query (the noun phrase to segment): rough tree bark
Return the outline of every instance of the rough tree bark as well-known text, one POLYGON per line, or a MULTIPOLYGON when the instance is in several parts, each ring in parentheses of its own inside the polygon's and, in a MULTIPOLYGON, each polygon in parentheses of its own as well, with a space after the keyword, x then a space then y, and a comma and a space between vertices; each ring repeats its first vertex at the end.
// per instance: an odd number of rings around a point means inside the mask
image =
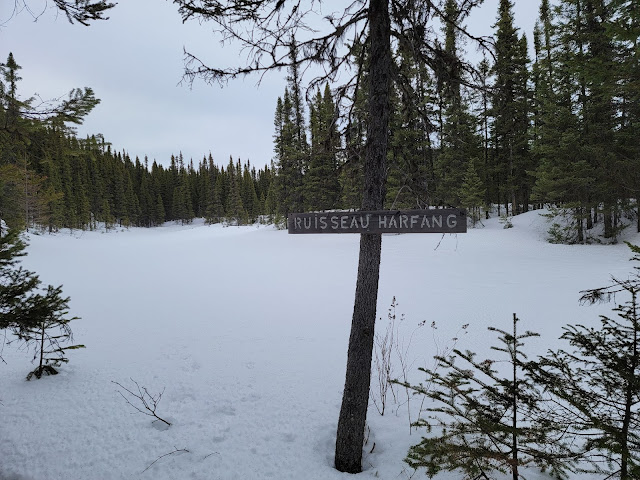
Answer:
MULTIPOLYGON (((381 253, 381 234, 362 234, 360 241, 359 263, 355 298, 348 352, 345 384, 337 432, 335 466, 340 472, 359 473, 362 469, 362 451, 369 396, 372 357, 381 253)), ((367 131, 367 144, 365 160, 365 182, 362 209, 367 210, 382 210, 386 177, 386 162, 390 103, 389 98, 391 71, 390 22, 388 0, 370 0, 368 16, 370 32, 369 37, 371 57, 369 76, 369 121, 367 131)))

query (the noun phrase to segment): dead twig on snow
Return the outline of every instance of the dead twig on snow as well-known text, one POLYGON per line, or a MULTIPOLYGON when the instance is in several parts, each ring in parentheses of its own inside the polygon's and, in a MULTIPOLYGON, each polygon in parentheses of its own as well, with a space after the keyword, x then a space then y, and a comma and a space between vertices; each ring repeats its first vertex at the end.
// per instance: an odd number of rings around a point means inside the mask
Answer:
POLYGON ((174 450, 159 457, 142 471, 141 473, 145 472, 158 461, 164 457, 172 455, 178 453, 182 452, 185 453, 190 453, 190 451, 185 448, 181 449, 176 449, 178 448, 174 446, 174 450))
POLYGON ((153 417, 171 427, 171 423, 157 415, 156 412, 157 407, 161 399, 165 389, 156 395, 151 395, 145 387, 141 387, 134 379, 129 379, 136 385, 137 393, 125 387, 120 383, 113 381, 112 382, 129 394, 132 398, 136 398, 142 407, 134 404, 121 391, 117 391, 133 409, 145 415, 153 417))

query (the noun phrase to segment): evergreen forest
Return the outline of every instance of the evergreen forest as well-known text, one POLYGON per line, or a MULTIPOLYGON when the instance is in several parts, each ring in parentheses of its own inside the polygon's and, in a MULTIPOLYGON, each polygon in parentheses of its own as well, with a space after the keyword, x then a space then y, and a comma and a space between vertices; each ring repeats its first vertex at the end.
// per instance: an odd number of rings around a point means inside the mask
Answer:
MULTIPOLYGON (((511 216, 544 206, 567 221, 552 234, 555 241, 579 244, 597 239, 613 243, 623 228, 632 225, 640 231, 640 61, 640 10, 634 0, 542 0, 531 49, 525 35, 514 23, 513 1, 500 0, 490 47, 478 64, 468 64, 459 33, 468 14, 463 2, 446 0, 443 5, 446 20, 439 29, 440 64, 418 64, 402 44, 394 44, 394 76, 385 208, 465 207, 474 224, 491 215, 511 216)), ((197 161, 176 154, 167 159, 132 158, 123 150, 115 149, 101 134, 79 139, 74 129, 99 101, 90 88, 73 89, 65 100, 38 105, 20 91, 20 65, 10 52, 0 69, 0 218, 7 226, 48 231, 120 226, 154 227, 168 221, 190 222, 199 216, 211 223, 245 224, 263 220, 281 223, 288 213, 337 209, 357 209, 361 206, 364 150, 367 140, 366 42, 346 45, 358 74, 349 89, 320 84, 306 90, 295 62, 298 53, 293 40, 286 89, 275 103, 273 159, 265 167, 232 159, 221 163, 210 154, 197 161)))

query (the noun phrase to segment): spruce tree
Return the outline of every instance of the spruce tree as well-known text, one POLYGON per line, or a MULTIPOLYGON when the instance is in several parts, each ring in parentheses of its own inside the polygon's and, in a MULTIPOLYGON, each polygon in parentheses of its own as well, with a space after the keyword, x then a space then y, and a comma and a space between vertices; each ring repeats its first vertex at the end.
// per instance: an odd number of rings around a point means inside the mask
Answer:
POLYGON ((340 145, 340 138, 337 126, 336 110, 328 84, 325 84, 324 94, 318 89, 310 107, 310 120, 311 140, 309 168, 305 176, 305 210, 310 211, 327 210, 336 208, 338 200, 339 190, 337 167, 337 156, 340 145))
POLYGON ((39 359, 39 365, 26 379, 30 379, 33 374, 38 378, 43 374, 53 374, 57 373, 54 367, 68 360, 65 355, 65 350, 83 347, 80 345, 65 347, 60 345, 73 337, 68 323, 76 318, 67 318, 69 298, 62 297, 62 288, 49 285, 44 290, 37 275, 18 266, 18 258, 25 255, 26 244, 21 240, 19 232, 13 229, 0 234, 0 329, 8 329, 22 341, 28 344, 36 343, 35 358, 39 359), (50 331, 57 328, 58 332, 50 331))
POLYGON ((448 59, 441 68, 437 70, 441 109, 439 114, 443 121, 441 132, 441 144, 440 153, 435 161, 435 170, 437 181, 436 192, 437 204, 447 206, 461 206, 461 189, 467 167, 468 159, 481 156, 481 140, 477 133, 476 119, 470 114, 468 104, 461 86, 464 81, 461 61, 459 57, 457 37, 465 14, 460 8, 455 0, 448 0, 445 4, 445 11, 447 20, 444 27, 445 38, 444 53, 448 59))
POLYGON ((248 215, 243 205, 238 177, 238 176, 231 162, 227 170, 230 174, 230 187, 227 199, 227 204, 225 209, 227 221, 231 221, 237 225, 245 225, 248 221, 248 215))
POLYGON ((160 225, 164 223, 166 217, 165 214, 164 203, 161 195, 158 192, 155 205, 154 214, 154 225, 160 225))
POLYGON ((140 181, 140 199, 139 203, 140 211, 139 225, 146 227, 150 227, 154 224, 153 215, 154 206, 153 197, 150 188, 149 171, 145 168, 140 181))
POLYGON ((277 203, 276 199, 277 195, 275 192, 275 182, 270 185, 270 186, 267 192, 264 203, 264 213, 270 217, 273 222, 275 215, 277 211, 277 203))
POLYGON ((259 200, 256 191, 254 178, 250 169, 250 163, 248 162, 242 167, 241 194, 241 198, 247 214, 248 220, 251 223, 255 222, 260 213, 260 209, 259 200))
POLYGON ((295 121, 295 109, 291 94, 287 87, 276 113, 276 122, 280 122, 276 127, 277 136, 275 140, 276 158, 275 158, 278 170, 277 177, 280 203, 284 214, 303 211, 303 163, 302 159, 305 154, 301 144, 301 139, 297 135, 298 130, 295 121))
POLYGON ((27 228, 41 222, 41 216, 45 216, 51 230, 65 223, 72 228, 87 226, 90 220, 90 207, 87 196, 88 180, 83 153, 68 124, 80 124, 85 116, 99 103, 89 88, 71 90, 67 99, 46 103, 46 108, 34 106, 33 98, 23 100, 19 94, 20 66, 11 52, 5 63, 0 64, 0 216, 10 227, 27 228), (66 162, 62 169, 51 163, 66 162))
POLYGON ((133 183, 130 175, 126 173, 126 183, 124 196, 125 216, 125 226, 138 226, 140 218, 140 206, 138 198, 134 190, 133 183))
POLYGON ((513 480, 524 478, 523 467, 535 466, 560 478, 575 468, 570 458, 562 433, 555 430, 555 425, 546 421, 542 415, 542 394, 525 370, 529 363, 522 349, 525 339, 539 335, 531 332, 519 333, 517 327, 518 319, 514 313, 512 331, 506 331, 491 327, 488 329, 499 334, 499 345, 490 347, 501 356, 478 360, 473 352, 456 350, 448 357, 437 356, 437 369, 419 369, 427 374, 429 386, 404 385, 436 401, 436 406, 428 408, 430 415, 417 421, 415 425, 435 432, 434 436, 425 437, 409 450, 406 462, 414 468, 425 468, 428 476, 432 477, 442 471, 460 471, 464 480, 500 478, 507 473, 513 480))
POLYGON ((172 197, 172 220, 179 221, 183 225, 185 224, 188 214, 187 209, 185 188, 182 186, 175 186, 172 197))
POLYGON ((407 45, 400 45, 395 55, 395 62, 399 73, 395 78, 395 84, 391 94, 392 104, 390 122, 389 152, 387 157, 388 169, 387 188, 385 208, 423 208, 436 204, 435 193, 437 186, 434 163, 434 150, 430 136, 433 132, 434 98, 434 79, 423 60, 412 58, 412 49, 407 45))
POLYGON ((283 97, 278 99, 274 122, 276 132, 274 137, 275 149, 275 159, 278 170, 277 176, 279 199, 282 211, 285 216, 293 212, 303 212, 305 207, 305 193, 304 178, 308 165, 309 146, 307 142, 304 117, 304 109, 298 60, 298 51, 296 41, 293 37, 289 44, 289 55, 290 65, 288 69, 287 84, 283 97))
POLYGON ((620 231, 620 195, 617 191, 620 175, 626 174, 617 170, 617 159, 615 154, 616 104, 614 49, 610 28, 612 10, 604 0, 592 0, 583 2, 585 24, 584 33, 584 61, 580 68, 583 75, 587 94, 583 96, 582 129, 585 154, 597 173, 596 191, 601 203, 605 238, 615 239, 620 231))
MULTIPOLYGON (((601 315, 599 326, 571 325, 565 327, 561 338, 567 341, 572 349, 551 351, 530 368, 536 381, 547 389, 561 408, 550 410, 546 416, 556 424, 556 428, 574 436, 574 455, 589 462, 591 466, 587 471, 627 480, 640 478, 640 313, 639 309, 640 291, 640 269, 635 266, 635 271, 627 280, 613 277, 611 285, 582 292, 581 301, 588 304, 615 301, 617 296, 625 295, 627 300, 613 309, 618 318, 601 315)), ((634 254, 633 261, 640 261, 640 248, 629 244, 634 254)))
POLYGON ((105 230, 109 230, 114 226, 115 220, 111 212, 111 208, 109 203, 107 199, 104 199, 102 207, 101 218, 102 222, 104 222, 105 230))
POLYGON ((33 347, 34 353, 33 360, 38 362, 38 366, 25 377, 28 381, 35 376, 38 380, 44 375, 55 375, 59 372, 55 369, 63 363, 68 363, 69 359, 65 356, 67 351, 86 347, 82 345, 63 345, 74 340, 69 323, 79 317, 65 318, 68 313, 68 306, 69 298, 62 298, 62 288, 49 285, 44 295, 40 294, 30 296, 26 301, 28 310, 40 313, 37 324, 33 327, 21 326, 13 330, 19 340, 25 344, 27 348, 33 347))
POLYGON ((0 127, 3 133, 0 164, 0 218, 10 227, 23 228, 28 221, 25 207, 27 202, 24 186, 28 171, 27 148, 29 141, 29 134, 33 132, 34 124, 23 117, 22 111, 30 108, 33 99, 21 100, 18 91, 18 83, 23 79, 18 74, 22 68, 15 59, 13 53, 10 52, 5 63, 0 63, 0 104, 3 123, 0 127))
MULTIPOLYGON (((595 179, 594 172, 586 157, 580 131, 580 118, 575 112, 574 98, 577 94, 573 70, 576 54, 571 45, 573 29, 555 21, 548 1, 541 2, 537 33, 534 39, 536 58, 534 69, 536 75, 534 106, 534 139, 532 151, 540 163, 536 171, 532 197, 534 201, 553 206, 554 211, 564 211, 575 220, 559 236, 557 227, 553 233, 553 240, 568 243, 583 243, 588 239, 585 230, 585 211, 588 207, 590 193, 593 189, 595 179)), ((575 17, 570 24, 579 28, 580 21, 575 17)))
POLYGON ((621 177, 622 192, 629 192, 629 196, 635 199, 636 230, 640 233, 640 175, 640 171, 636 167, 640 162, 640 145, 637 140, 640 136, 640 10, 635 2, 631 0, 613 0, 610 6, 618 12, 610 25, 612 36, 616 51, 615 75, 618 95, 619 127, 616 131, 616 145, 618 153, 619 170, 625 174, 621 177))
POLYGON ((481 220, 481 209, 484 204, 485 193, 485 189, 474 165, 477 160, 472 158, 468 161, 466 170, 460 190, 460 205, 468 210, 468 216, 471 220, 473 227, 481 220))
POLYGON ((528 210, 530 191, 532 182, 527 175, 527 171, 532 170, 531 157, 529 150, 529 103, 526 36, 519 37, 513 18, 513 3, 509 0, 500 0, 498 18, 496 25, 496 59, 493 69, 495 80, 492 97, 493 135, 496 157, 496 177, 500 198, 508 214, 510 205, 515 214, 528 210))
MULTIPOLYGON (((312 64, 324 67, 320 82, 337 79, 339 73, 346 69, 356 73, 347 82, 343 90, 351 92, 361 79, 359 67, 355 69, 343 53, 346 42, 367 43, 370 52, 368 109, 362 205, 361 210, 381 210, 384 205, 389 129, 391 78, 395 75, 390 44, 407 42, 414 50, 414 57, 423 59, 426 63, 439 61, 440 54, 429 34, 433 12, 439 9, 433 1, 401 3, 376 0, 346 6, 342 13, 324 16, 314 5, 288 4, 279 0, 259 0, 248 7, 244 2, 219 3, 206 1, 176 0, 183 20, 194 19, 211 21, 229 38, 234 38, 248 49, 247 64, 234 68, 210 68, 190 54, 186 75, 190 79, 201 76, 210 81, 222 81, 258 71, 264 72, 285 67, 296 68, 312 64), (294 42, 287 40, 304 31, 300 60, 294 55, 286 56, 285 49, 293 50, 294 42), (317 12, 324 17, 318 19, 328 31, 320 32, 306 21, 317 12)), ((377 234, 362 234, 360 246, 360 257, 343 397, 337 431, 335 465, 338 470, 350 473, 361 472, 362 448, 369 392, 381 245, 381 236, 377 234)), ((478 2, 471 1, 467 8, 475 7, 478 2)), ((354 65, 363 66, 359 59, 354 65)))
MULTIPOLYGON (((221 198, 220 191, 220 182, 217 180, 210 185, 211 191, 209 197, 209 202, 206 209, 205 217, 207 224, 212 224, 220 222, 224 217, 225 214, 221 198)), ((221 175, 217 176, 221 179, 221 175)))
POLYGON ((626 1, 578 0, 563 0, 551 11, 548 1, 542 2, 537 45, 542 53, 538 59, 536 98, 537 119, 534 152, 540 157, 540 167, 536 173, 536 196, 543 201, 552 203, 572 219, 573 233, 567 236, 569 241, 585 242, 589 240, 589 232, 599 221, 607 241, 615 242, 624 224, 623 219, 630 211, 637 183, 635 164, 637 142, 629 141, 636 122, 632 119, 637 91, 634 73, 637 69, 637 41, 639 29, 636 11, 626 1))
POLYGON ((35 320, 30 317, 29 310, 25 308, 24 300, 39 284, 38 278, 31 272, 17 266, 18 257, 26 255, 24 251, 26 244, 21 240, 18 229, 3 229, 0 233, 0 329, 24 326, 28 327, 35 324, 35 320))
MULTIPOLYGON (((490 135, 489 122, 490 114, 489 105, 490 101, 489 88, 489 79, 491 67, 485 56, 477 68, 478 79, 480 86, 479 95, 476 96, 476 102, 479 104, 477 116, 479 121, 482 139, 482 166, 480 175, 485 189, 484 206, 490 206, 493 199, 499 199, 498 190, 494 182, 495 174, 495 169, 493 165, 494 158, 490 153, 490 135)), ((485 214, 488 220, 490 213, 490 208, 487 208, 485 214)))

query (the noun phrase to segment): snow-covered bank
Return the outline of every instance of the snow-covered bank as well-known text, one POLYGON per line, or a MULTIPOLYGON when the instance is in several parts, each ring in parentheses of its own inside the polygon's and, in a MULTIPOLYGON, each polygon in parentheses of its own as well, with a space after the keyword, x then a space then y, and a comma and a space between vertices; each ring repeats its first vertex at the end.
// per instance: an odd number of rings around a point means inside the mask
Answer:
MULTIPOLYGON (((108 233, 82 232, 28 237, 30 244, 24 266, 37 272, 44 283, 64 284, 63 293, 71 297, 71 314, 83 318, 71 324, 77 341, 86 345, 86 350, 69 352, 70 361, 57 376, 26 383, 31 354, 6 345, 2 354, 7 363, 0 366, 0 479, 56 480, 123 479, 286 479, 325 480, 354 478, 332 469, 335 430, 340 404, 356 275, 358 235, 288 235, 271 227, 224 227, 199 224, 108 233), (174 423, 168 430, 156 429, 150 418, 134 412, 124 401, 113 381, 132 386, 131 378, 154 394, 165 390, 157 412, 174 423)), ((407 357, 412 364, 411 379, 421 381, 418 369, 458 338, 458 348, 484 352, 496 341, 485 328, 490 325, 507 328, 515 311, 526 328, 543 334, 528 345, 534 355, 555 345, 565 323, 597 324, 598 314, 610 312, 610 306, 579 307, 579 290, 607 285, 611 274, 624 278, 631 270, 630 251, 624 244, 609 246, 571 246, 546 244, 544 222, 535 211, 513 219, 514 228, 506 229, 494 218, 484 228, 457 235, 394 235, 384 236, 378 311, 381 329, 385 326, 388 308, 395 295, 406 340, 413 335, 407 357)), ((405 404, 380 417, 372 405, 367 419, 371 430, 362 478, 405 479, 413 473, 402 462, 409 446, 419 441, 420 431, 410 435, 405 404)), ((631 234, 627 239, 639 244, 640 237, 631 234)), ((412 399, 413 416, 420 402, 412 399)))

